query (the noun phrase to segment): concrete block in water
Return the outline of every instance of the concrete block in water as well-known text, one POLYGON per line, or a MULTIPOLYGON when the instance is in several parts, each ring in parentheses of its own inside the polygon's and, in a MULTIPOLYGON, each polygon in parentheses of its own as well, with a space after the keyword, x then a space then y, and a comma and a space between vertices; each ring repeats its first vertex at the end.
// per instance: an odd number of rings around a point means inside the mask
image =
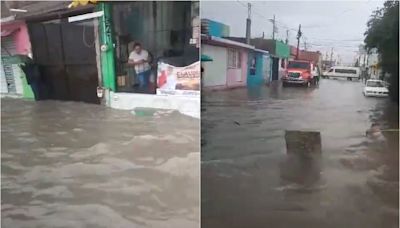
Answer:
POLYGON ((321 154, 322 151, 321 146, 321 139, 320 132, 310 131, 285 131, 285 136, 287 152, 289 154, 310 155, 317 154, 321 154))

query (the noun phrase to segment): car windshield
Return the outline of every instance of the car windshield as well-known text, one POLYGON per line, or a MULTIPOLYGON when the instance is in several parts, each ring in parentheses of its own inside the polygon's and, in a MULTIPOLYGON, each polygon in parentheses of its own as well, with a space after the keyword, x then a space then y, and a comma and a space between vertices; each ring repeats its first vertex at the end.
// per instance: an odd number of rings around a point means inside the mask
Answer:
POLYGON ((305 69, 309 69, 310 65, 309 63, 303 62, 296 62, 290 61, 288 64, 288 68, 296 68, 305 69))
POLYGON ((383 83, 379 81, 368 81, 367 83, 367 87, 384 87, 383 83))

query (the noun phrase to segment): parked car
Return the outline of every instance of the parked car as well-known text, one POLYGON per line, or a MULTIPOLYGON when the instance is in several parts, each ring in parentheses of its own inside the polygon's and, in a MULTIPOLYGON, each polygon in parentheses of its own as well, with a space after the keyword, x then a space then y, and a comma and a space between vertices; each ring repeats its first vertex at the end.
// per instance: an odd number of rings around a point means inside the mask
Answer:
POLYGON ((367 80, 367 81, 363 90, 364 97, 365 96, 383 97, 387 97, 389 93, 389 91, 382 80, 367 80))
POLYGON ((323 75, 324 78, 345 78, 348 80, 358 79, 359 80, 361 76, 360 71, 361 70, 357 67, 351 67, 339 66, 335 66, 331 68, 330 67, 329 71, 325 72, 323 75))
POLYGON ((288 62, 287 70, 286 71, 282 78, 282 82, 283 86, 286 86, 290 84, 297 84, 304 85, 308 87, 312 86, 310 85, 316 84, 316 77, 314 77, 313 69, 313 65, 310 61, 298 60, 293 60, 288 62))

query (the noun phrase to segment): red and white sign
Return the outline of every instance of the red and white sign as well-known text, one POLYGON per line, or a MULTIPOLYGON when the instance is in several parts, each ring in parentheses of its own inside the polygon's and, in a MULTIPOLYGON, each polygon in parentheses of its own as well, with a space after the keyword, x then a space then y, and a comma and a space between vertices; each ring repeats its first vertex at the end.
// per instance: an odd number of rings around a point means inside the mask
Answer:
POLYGON ((157 95, 179 95, 200 96, 200 60, 188 66, 182 67, 177 67, 164 63, 158 63, 157 86, 157 95))

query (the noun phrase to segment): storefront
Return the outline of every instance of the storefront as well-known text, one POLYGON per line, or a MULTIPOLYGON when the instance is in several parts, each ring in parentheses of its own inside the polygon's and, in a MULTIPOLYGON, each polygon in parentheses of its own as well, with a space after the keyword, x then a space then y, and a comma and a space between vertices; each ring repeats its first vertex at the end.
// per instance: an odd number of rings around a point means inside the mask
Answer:
POLYGON ((98 7, 104 12, 104 16, 100 20, 100 35, 103 87, 103 95, 109 106, 121 109, 132 109, 136 107, 146 107, 172 109, 192 109, 196 106, 200 106, 200 81, 199 40, 200 31, 199 10, 199 2, 185 1, 176 2, 159 1, 155 2, 123 2, 103 3, 98 7), (146 70, 148 69, 149 73, 146 78, 147 82, 143 86, 142 79, 138 73, 138 69, 132 65, 132 53, 141 54, 144 50, 148 53, 146 70), (141 47, 141 52, 133 51, 138 43, 141 47))
POLYGON ((192 37, 192 20, 196 15, 191 14, 196 10, 192 10, 195 6, 196 2, 178 2, 158 1, 156 2, 120 2, 112 4, 112 22, 114 31, 115 47, 115 59, 117 82, 116 92, 123 92, 155 94, 157 86, 157 74, 160 63, 165 63, 177 67, 184 67, 199 61, 198 48, 194 45, 189 43, 192 37), (140 44, 142 51, 148 51, 148 63, 151 73, 147 75, 149 82, 145 88, 140 88, 140 81, 135 68, 129 62, 129 56, 131 55, 136 44, 140 44))
POLYGON ((19 56, 20 55, 31 55, 31 45, 29 41, 29 37, 26 24, 22 21, 15 21, 13 20, 9 22, 2 23, 1 28, 1 82, 0 80, 1 88, 0 93, 3 95, 14 96, 28 98, 33 98, 33 93, 26 81, 25 76, 23 72, 20 67, 23 62, 19 56))
POLYGON ((90 5, 73 9, 68 8, 68 2, 31 2, 13 1, 6 7, 19 9, 19 13, 12 16, 6 23, 2 23, 2 80, 6 78, 8 88, 2 87, 2 92, 13 93, 26 98, 63 100, 88 102, 99 104, 100 100, 97 95, 97 87, 99 86, 96 48, 95 23, 94 18, 87 18, 83 20, 85 15, 93 12, 95 5, 90 5), (28 61, 34 64, 40 76, 27 75, 21 70, 28 61), (82 17, 78 22, 70 19, 77 16, 82 17), (27 84, 27 79, 30 79, 30 85, 27 84), (35 94, 33 94, 32 88, 35 88, 35 94), (14 80, 10 76, 12 72, 14 80), (28 60, 28 56, 33 59, 28 60))
POLYGON ((271 81, 278 80, 280 79, 286 68, 287 60, 289 59, 290 55, 290 49, 288 45, 281 41, 277 40, 266 39, 260 38, 254 38, 256 39, 252 39, 252 44, 258 49, 265 50, 263 51, 268 51, 270 55, 272 64, 272 74, 271 81))
MULTIPOLYGON (((68 8, 69 2, 44 2, 22 3, 17 7, 27 11, 17 16, 26 22, 27 26, 12 33, 5 30, 6 26, 2 26, 2 46, 14 51, 15 47, 14 36, 19 31, 26 31, 26 39, 32 47, 32 51, 21 53, 25 55, 32 53, 33 61, 41 68, 41 77, 46 79, 44 88, 46 99, 81 101, 93 103, 103 103, 114 108, 125 109, 132 109, 136 107, 146 107, 170 109, 177 109, 187 113, 192 110, 200 116, 200 65, 199 56, 200 34, 199 1, 186 1, 174 2, 162 1, 142 2, 101 2, 68 8), (132 47, 139 43, 148 53, 148 60, 149 69, 148 82, 146 86, 137 87, 140 81, 134 66, 129 63, 129 57, 133 51, 132 47), (43 11, 37 9, 47 9, 43 11)), ((9 88, 3 87, 2 91, 15 91, 21 94, 22 89, 17 86, 22 83, 12 83, 12 78, 4 73, 12 70, 10 66, 2 64, 2 79, 9 88)), ((17 77, 17 80, 25 77, 17 77)))
POLYGON ((247 83, 248 86, 254 86, 261 85, 267 83, 269 83, 271 79, 271 65, 270 56, 268 52, 263 50, 258 49, 254 49, 249 52, 249 62, 248 66, 249 66, 248 72, 247 83))

